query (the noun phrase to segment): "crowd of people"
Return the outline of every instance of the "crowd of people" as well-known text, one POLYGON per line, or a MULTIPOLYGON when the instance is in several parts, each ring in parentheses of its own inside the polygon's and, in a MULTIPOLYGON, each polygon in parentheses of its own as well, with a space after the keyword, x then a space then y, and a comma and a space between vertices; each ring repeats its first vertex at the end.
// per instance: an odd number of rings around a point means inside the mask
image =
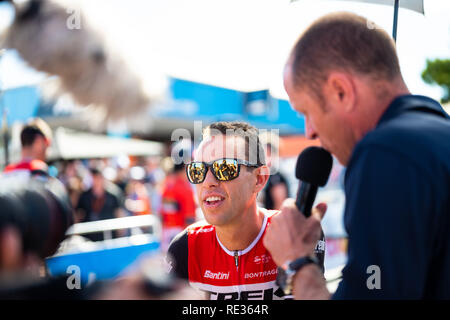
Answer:
MULTIPOLYGON (((58 179, 66 189, 73 211, 73 223, 78 223, 148 214, 152 214, 159 217, 163 227, 162 248, 166 249, 173 237, 195 221, 204 217, 193 192, 194 188, 187 180, 184 162, 178 164, 169 156, 134 157, 124 155, 112 158, 59 160, 51 163, 46 163, 46 152, 51 144, 52 136, 50 127, 42 120, 38 118, 24 125, 21 134, 22 156, 19 162, 8 165, 4 170, 3 175, 18 175, 31 172, 35 173, 39 171, 43 175, 48 175, 58 179)), ((257 199, 264 207, 270 209, 279 209, 283 200, 288 197, 288 185, 285 178, 278 172, 269 176, 269 182, 257 199)), ((271 153, 277 156, 276 138, 266 138, 265 150, 270 165, 271 153)), ((87 235, 92 241, 102 240, 102 235, 87 235)), ((190 148, 184 148, 183 152, 190 153, 194 151, 190 148)))
MULTIPOLYGON (((158 216, 162 225, 162 248, 165 253, 173 239, 183 233, 186 228, 204 217, 205 208, 195 191, 194 183, 189 178, 188 172, 191 164, 178 163, 171 157, 142 157, 138 158, 123 156, 114 158, 63 160, 46 163, 46 152, 52 142, 51 130, 45 122, 40 119, 35 119, 23 127, 21 134, 22 153, 20 161, 6 166, 1 176, 2 185, 1 194, 6 206, 11 209, 8 215, 2 214, 0 229, 0 236, 6 239, 0 249, 0 289, 5 288, 4 279, 12 279, 11 274, 18 274, 22 277, 30 267, 29 256, 40 258, 30 265, 35 269, 34 275, 45 275, 44 259, 55 253, 67 230, 72 224, 148 214, 158 216), (19 198, 13 192, 11 185, 17 185, 18 194, 24 193, 28 196, 20 196, 26 208, 22 210, 16 202, 9 203, 11 198, 19 198), (31 191, 41 194, 41 189, 52 190, 49 196, 34 200, 27 194, 31 191), (29 229, 36 229, 32 234, 35 244, 42 244, 35 252, 26 248, 30 239, 29 229), (30 218, 23 227, 14 216, 21 216, 23 211, 27 212, 30 218), (44 219, 37 214, 44 216, 50 215, 50 219, 44 219), (23 256, 16 261, 9 257, 23 256), (12 237, 15 233, 16 228, 20 234, 16 237, 12 237), (11 246, 18 250, 14 255, 11 246), (31 187, 38 182, 38 188, 31 187), (45 201, 53 204, 44 205, 45 201)), ((24 289, 15 285, 10 296, 7 292, 10 288, 0 292, 3 297, 28 297, 30 286, 25 284, 24 289)), ((44 291, 47 285, 58 285, 63 292, 63 280, 57 278, 37 286, 44 291)), ((104 241, 102 233, 86 234, 87 241, 104 241)), ((88 289, 86 293, 74 297, 83 299, 92 295, 88 289)), ((268 202, 267 197, 271 195, 271 189, 259 200, 268 202)), ((242 171, 236 166, 232 166, 235 175, 242 171)), ((193 149, 183 149, 183 152, 192 153, 193 149)), ((127 236, 115 232, 114 237, 127 236)), ((256 207, 258 191, 253 200, 256 207)), ((280 202, 280 199, 272 199, 272 203, 280 202)), ((239 122, 237 127, 248 125, 239 122)), ((264 189, 265 183, 261 183, 260 189, 264 189)), ((280 293, 274 290, 275 294, 281 297, 280 293)), ((265 182, 269 178, 266 172, 265 182)))
MULTIPOLYGON (((195 221, 196 205, 191 188, 181 167, 174 164, 170 157, 134 158, 126 156, 108 159, 93 159, 46 162, 46 153, 52 142, 52 131, 45 122, 38 118, 24 125, 20 135, 22 148, 20 161, 6 165, 0 177, 0 299, 34 299, 38 298, 75 299, 112 299, 151 298, 164 292, 169 293, 174 290, 167 284, 163 288, 148 277, 152 270, 144 274, 137 273, 116 282, 110 281, 97 281, 84 290, 71 290, 67 285, 67 275, 49 276, 45 266, 45 259, 56 253, 69 227, 75 223, 89 222, 122 217, 151 214, 159 217, 165 230, 174 235, 173 228, 178 232, 188 224, 195 221)), ((84 235, 87 241, 104 241, 102 232, 84 235)), ((169 284, 177 287, 175 294, 183 294, 183 283, 177 284, 173 281, 169 284)), ((127 234, 115 233, 114 237, 128 236, 127 234)), ((189 290, 185 293, 190 296, 189 290)))
POLYGON ((116 158, 62 161, 54 164, 58 172, 57 177, 66 186, 74 210, 76 223, 148 214, 153 214, 160 218, 164 231, 165 243, 170 241, 170 235, 174 235, 196 220, 197 209, 192 190, 185 176, 184 165, 174 165, 170 157, 131 158, 126 156, 116 158))

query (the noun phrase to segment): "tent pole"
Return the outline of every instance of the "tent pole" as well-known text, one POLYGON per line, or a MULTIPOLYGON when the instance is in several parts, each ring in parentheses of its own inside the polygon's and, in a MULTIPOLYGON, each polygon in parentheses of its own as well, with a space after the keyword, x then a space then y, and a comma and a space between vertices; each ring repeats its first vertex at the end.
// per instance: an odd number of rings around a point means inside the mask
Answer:
POLYGON ((399 0, 395 0, 394 11, 394 15, 393 28, 392 35, 395 42, 396 42, 397 32, 398 13, 399 7, 399 0))

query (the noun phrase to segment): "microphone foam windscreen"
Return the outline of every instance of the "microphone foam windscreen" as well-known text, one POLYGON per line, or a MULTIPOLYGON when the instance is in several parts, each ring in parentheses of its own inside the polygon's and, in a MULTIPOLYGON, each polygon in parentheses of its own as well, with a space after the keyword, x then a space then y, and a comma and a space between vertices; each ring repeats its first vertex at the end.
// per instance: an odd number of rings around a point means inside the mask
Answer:
MULTIPOLYGON (((52 84, 58 88, 56 95, 60 94, 69 93, 77 105, 95 107, 99 116, 104 115, 105 119, 118 119, 136 112, 145 111, 151 100, 142 82, 142 78, 131 69, 127 60, 114 48, 104 35, 93 25, 75 1, 43 0, 14 1, 15 13, 15 20, 7 30, 4 36, 0 37, 0 46, 16 50, 29 65, 37 70, 59 77, 53 79, 52 84), (72 20, 73 15, 68 12, 77 12, 78 19, 72 20)), ((49 89, 47 84, 46 88, 47 94, 49 89)))
POLYGON ((333 161, 330 153, 323 148, 314 146, 305 149, 299 156, 297 160, 296 169, 296 177, 301 180, 314 185, 322 187, 327 183, 331 170, 333 161))

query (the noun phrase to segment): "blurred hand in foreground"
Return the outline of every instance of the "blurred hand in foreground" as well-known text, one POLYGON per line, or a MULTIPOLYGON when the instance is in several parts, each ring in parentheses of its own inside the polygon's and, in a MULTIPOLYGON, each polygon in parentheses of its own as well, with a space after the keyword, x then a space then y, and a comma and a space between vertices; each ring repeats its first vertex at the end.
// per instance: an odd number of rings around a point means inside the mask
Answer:
POLYGON ((277 265, 281 266, 288 261, 294 260, 307 255, 313 255, 315 247, 321 236, 321 227, 320 222, 326 212, 327 206, 325 203, 320 203, 313 209, 310 217, 306 218, 296 207, 294 199, 289 198, 284 201, 280 212, 273 217, 263 240, 264 245, 268 249, 277 265))

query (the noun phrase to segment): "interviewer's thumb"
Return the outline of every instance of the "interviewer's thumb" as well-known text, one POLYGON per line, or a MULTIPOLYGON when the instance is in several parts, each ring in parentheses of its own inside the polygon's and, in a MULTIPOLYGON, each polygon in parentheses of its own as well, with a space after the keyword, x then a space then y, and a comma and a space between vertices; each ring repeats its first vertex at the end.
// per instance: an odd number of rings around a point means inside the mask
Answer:
POLYGON ((318 203, 312 210, 312 215, 314 215, 318 220, 322 220, 327 210, 327 204, 325 203, 318 203))

